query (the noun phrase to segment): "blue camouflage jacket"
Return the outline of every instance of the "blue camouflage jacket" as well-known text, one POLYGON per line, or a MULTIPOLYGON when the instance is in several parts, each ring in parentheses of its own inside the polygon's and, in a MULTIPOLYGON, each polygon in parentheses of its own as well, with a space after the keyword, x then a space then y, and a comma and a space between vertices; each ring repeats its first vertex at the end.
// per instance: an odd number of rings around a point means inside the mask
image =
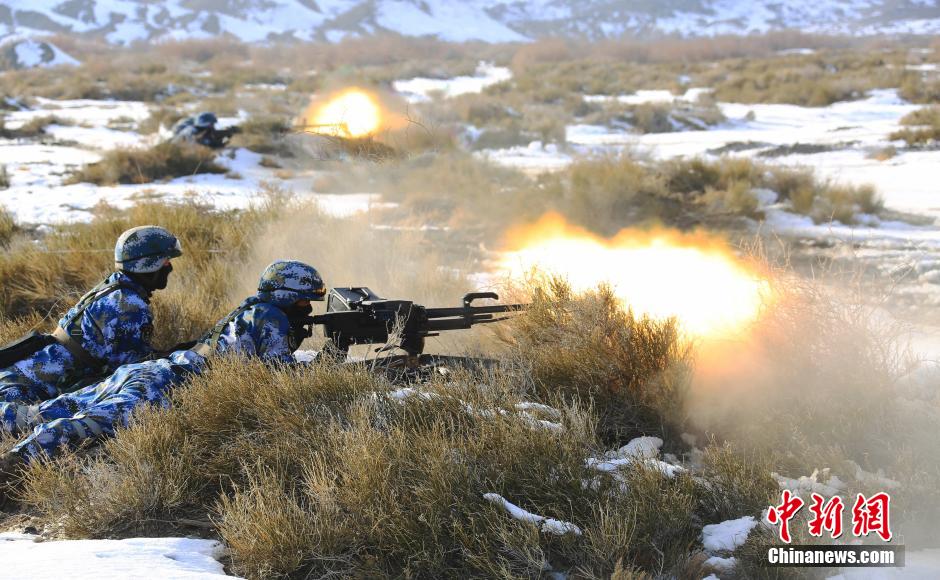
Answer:
POLYGON ((220 353, 233 352, 286 363, 295 362, 290 342, 290 322, 287 315, 278 307, 268 302, 262 301, 258 296, 252 296, 244 301, 238 309, 244 309, 222 329, 215 351, 220 353))
MULTIPOLYGON (((115 272, 108 277, 104 283, 119 282, 122 287, 92 302, 85 310, 80 320, 76 320, 77 305, 69 310, 58 325, 67 330, 74 326, 81 329, 81 346, 90 355, 103 362, 108 369, 115 369, 121 365, 137 362, 152 354, 153 317, 149 305, 150 292, 122 272, 115 272)), ((29 357, 15 364, 14 368, 32 382, 50 386, 55 385, 62 376, 76 369, 77 363, 65 347, 57 343, 48 346, 29 357)))

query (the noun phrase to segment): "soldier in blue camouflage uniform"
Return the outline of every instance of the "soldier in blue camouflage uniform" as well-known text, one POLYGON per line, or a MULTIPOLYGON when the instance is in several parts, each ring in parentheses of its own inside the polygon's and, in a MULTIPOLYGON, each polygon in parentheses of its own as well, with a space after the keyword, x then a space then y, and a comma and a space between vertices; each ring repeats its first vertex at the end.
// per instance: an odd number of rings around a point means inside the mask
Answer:
POLYGON ((203 338, 198 348, 204 352, 216 351, 222 353, 234 351, 286 363, 294 362, 293 353, 309 334, 307 320, 312 310, 310 301, 323 301, 326 290, 323 280, 315 268, 299 261, 276 261, 268 266, 262 274, 257 293, 247 299, 231 313, 220 321, 213 330, 203 338))
POLYGON ((165 288, 172 268, 170 260, 183 254, 178 239, 164 229, 154 226, 142 226, 126 231, 119 237, 115 249, 115 272, 82 298, 59 322, 53 336, 54 342, 11 366, 0 370, 0 401, 15 402, 33 402, 45 400, 58 396, 62 389, 86 377, 107 374, 122 365, 137 362, 153 354, 151 343, 153 323, 149 302, 152 291, 165 288))
POLYGON ((215 128, 218 120, 215 114, 211 112, 204 112, 194 116, 183 119, 174 126, 171 141, 177 143, 193 143, 214 149, 225 147, 234 134, 240 132, 239 127, 231 127, 224 129, 215 128))
POLYGON ((112 376, 97 384, 37 405, 0 403, 0 428, 15 435, 33 429, 32 433, 0 459, 0 474, 9 472, 16 465, 44 455, 53 456, 62 446, 73 447, 85 439, 112 436, 116 427, 126 425, 134 408, 143 404, 168 405, 168 392, 190 375, 201 372, 206 367, 206 358, 216 353, 242 354, 280 363, 294 362, 293 353, 309 333, 305 326, 311 310, 310 301, 324 299, 325 287, 320 275, 311 266, 295 261, 278 261, 270 265, 263 273, 257 293, 220 321, 193 351, 177 351, 168 358, 122 366, 112 376))

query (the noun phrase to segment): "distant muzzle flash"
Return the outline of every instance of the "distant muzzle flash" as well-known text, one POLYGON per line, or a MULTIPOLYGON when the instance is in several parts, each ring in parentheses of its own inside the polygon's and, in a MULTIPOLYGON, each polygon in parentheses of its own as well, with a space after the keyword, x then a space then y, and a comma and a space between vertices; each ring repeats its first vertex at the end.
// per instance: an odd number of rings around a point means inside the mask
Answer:
POLYGON ((602 284, 610 285, 619 299, 637 314, 660 318, 676 317, 683 330, 694 338, 735 336, 756 321, 763 307, 770 299, 770 285, 767 277, 735 255, 725 241, 720 238, 700 233, 686 234, 673 230, 623 230, 611 238, 605 239, 568 223, 558 214, 549 214, 534 224, 513 229, 508 236, 508 251, 503 254, 498 267, 500 272, 519 280, 534 271, 564 277, 576 292, 588 291, 602 284))
POLYGON ((304 115, 304 129, 309 132, 339 137, 354 138, 366 137, 375 134, 382 126, 382 109, 377 99, 369 93, 360 89, 351 88, 333 95, 323 101, 317 100, 311 103, 304 115))

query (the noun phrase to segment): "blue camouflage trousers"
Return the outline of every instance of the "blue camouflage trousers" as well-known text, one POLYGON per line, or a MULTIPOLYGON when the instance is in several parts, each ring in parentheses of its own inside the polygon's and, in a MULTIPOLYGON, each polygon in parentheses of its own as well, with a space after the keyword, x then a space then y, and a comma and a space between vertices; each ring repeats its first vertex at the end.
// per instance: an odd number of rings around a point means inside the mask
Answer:
POLYGON ((32 381, 15 367, 10 367, 0 371, 0 401, 21 402, 40 401, 49 399, 58 395, 58 389, 48 384, 32 381))
POLYGON ((206 361, 202 357, 189 351, 180 351, 167 358, 122 366, 105 380, 74 392, 34 405, 5 402, 0 404, 0 428, 10 433, 19 434, 32 431, 10 450, 28 461, 44 455, 52 457, 63 448, 75 448, 84 440, 113 436, 116 429, 127 425, 135 409, 146 404, 168 405, 170 388, 182 382, 189 374, 201 371, 206 361))

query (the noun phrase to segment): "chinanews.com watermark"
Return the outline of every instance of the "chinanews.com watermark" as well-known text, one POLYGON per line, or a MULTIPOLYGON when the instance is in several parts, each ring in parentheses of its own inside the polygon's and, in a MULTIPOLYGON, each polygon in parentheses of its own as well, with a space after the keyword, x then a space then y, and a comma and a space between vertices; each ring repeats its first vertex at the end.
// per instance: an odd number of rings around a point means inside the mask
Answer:
POLYGON ((795 545, 768 548, 766 558, 765 565, 773 567, 904 567, 904 546, 854 545, 824 546, 814 545, 795 545))
POLYGON ((867 497, 861 493, 856 495, 850 513, 846 514, 846 504, 839 495, 827 499, 816 493, 811 494, 811 503, 808 507, 811 516, 807 523, 809 536, 816 538, 826 537, 834 541, 843 541, 848 529, 857 541, 881 541, 874 544, 792 545, 791 522, 806 505, 805 500, 784 489, 779 505, 770 506, 766 516, 766 522, 775 527, 780 540, 785 545, 768 548, 764 564, 773 567, 801 566, 812 567, 903 567, 905 555, 904 545, 889 545, 893 537, 890 521, 890 495, 884 491, 867 497))

